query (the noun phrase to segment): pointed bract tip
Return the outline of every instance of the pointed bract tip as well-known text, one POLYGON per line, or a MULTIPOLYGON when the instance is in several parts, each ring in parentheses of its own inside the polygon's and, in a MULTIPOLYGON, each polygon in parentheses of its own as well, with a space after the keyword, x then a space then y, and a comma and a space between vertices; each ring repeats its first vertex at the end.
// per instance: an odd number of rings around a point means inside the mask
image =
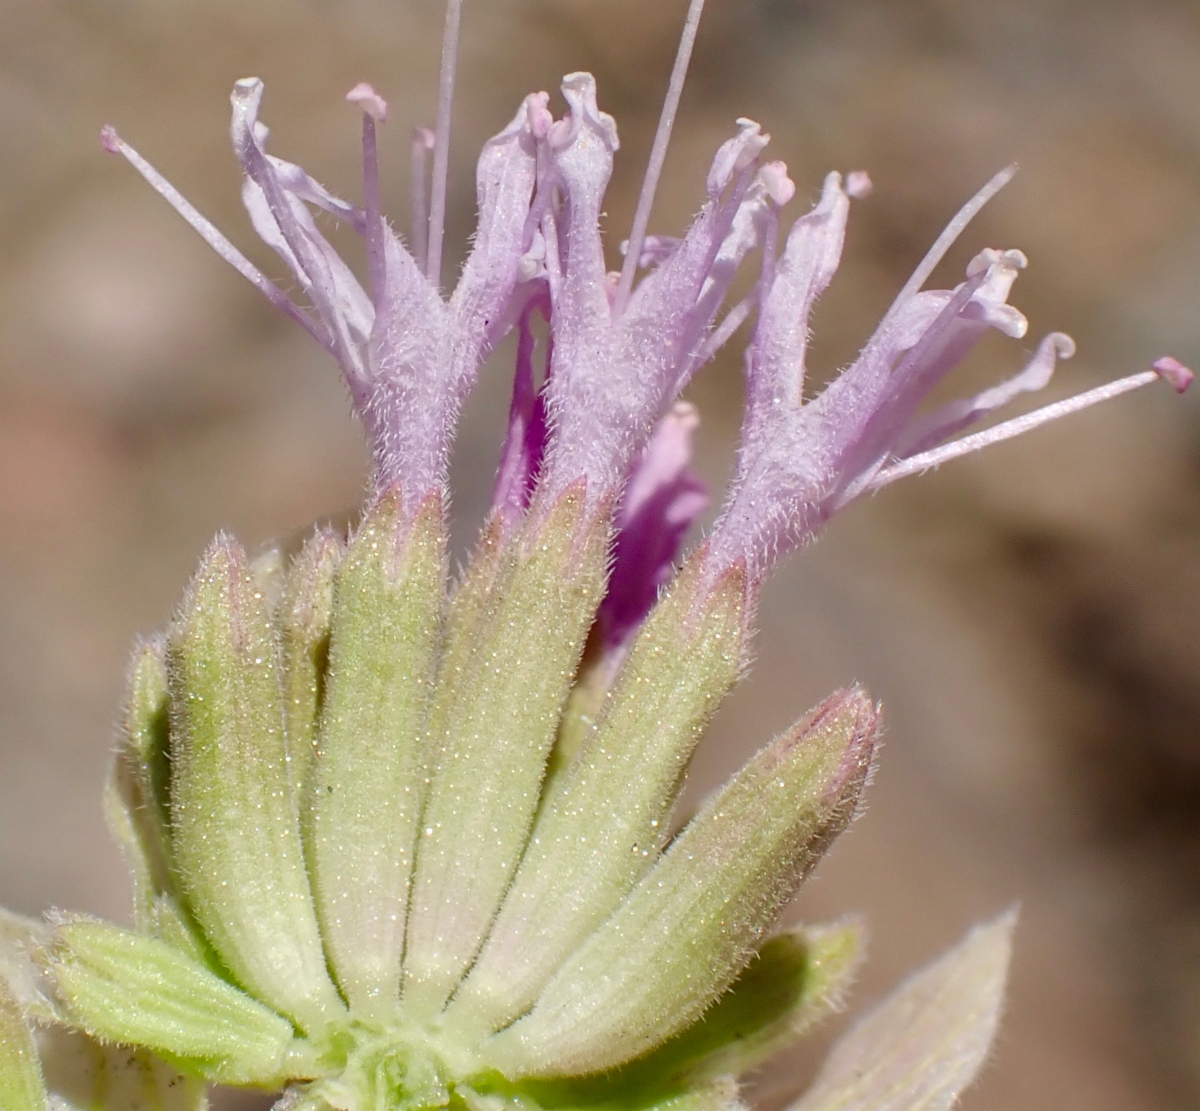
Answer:
POLYGON ((386 101, 369 83, 359 82, 346 95, 347 102, 359 108, 376 122, 385 122, 388 114, 388 106, 386 101))
POLYGON ((104 125, 101 130, 99 137, 101 145, 107 152, 115 154, 121 153, 122 146, 122 142, 115 128, 111 125, 104 125))
POLYGON ((845 188, 847 195, 854 199, 863 199, 872 192, 874 185, 866 171, 851 171, 846 177, 845 188))
POLYGON ((1164 356, 1156 361, 1153 365, 1153 370, 1157 372, 1159 376, 1170 383, 1177 393, 1181 394, 1185 392, 1191 384, 1195 376, 1194 372, 1174 358, 1169 356, 1164 356))
POLYGON ((828 730, 834 730, 843 737, 844 750, 837 772, 832 776, 828 786, 829 795, 856 804, 862 790, 870 779, 874 754, 879 735, 881 720, 880 708, 861 686, 857 685, 836 691, 811 711, 798 734, 797 740, 828 730))

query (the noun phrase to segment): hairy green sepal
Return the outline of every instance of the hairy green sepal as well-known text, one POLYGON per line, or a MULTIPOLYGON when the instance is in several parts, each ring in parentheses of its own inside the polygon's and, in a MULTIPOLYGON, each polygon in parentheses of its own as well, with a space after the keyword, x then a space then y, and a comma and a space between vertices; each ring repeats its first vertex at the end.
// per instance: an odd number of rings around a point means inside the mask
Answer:
POLYGON ((286 572, 275 611, 280 643, 284 714, 292 784, 300 808, 306 804, 309 773, 315 751, 317 720, 324 700, 333 608, 334 578, 344 548, 339 537, 328 529, 318 529, 306 542, 286 572))
POLYGON ((609 527, 607 513, 586 514, 582 488, 573 488, 527 533, 511 543, 475 627, 472 650, 464 668, 439 675, 439 687, 453 690, 442 734, 430 738, 430 791, 422 822, 405 963, 404 1009, 415 1018, 436 1015, 471 963, 516 868, 535 813, 546 761, 603 586, 609 527))
POLYGON ((543 990, 533 1011, 487 1043, 486 1058, 510 1077, 585 1074, 625 1063, 692 1023, 730 985, 753 955, 800 882, 851 817, 868 770, 876 719, 874 708, 860 692, 837 694, 758 754, 691 822, 611 917, 572 954, 543 990))
POLYGON ((397 497, 385 497, 364 519, 335 575, 327 684, 306 816, 306 840, 322 932, 334 974, 351 1005, 364 1014, 389 1015, 399 994, 409 888, 422 792, 425 729, 444 585, 444 533, 440 500, 432 497, 414 519, 404 517, 397 497))
POLYGON ((708 720, 737 678, 746 623, 744 585, 739 574, 729 576, 713 590, 702 593, 695 561, 681 575, 644 625, 596 724, 570 769, 548 789, 524 858, 483 951, 454 1002, 450 1021, 495 1030, 528 1009, 559 964, 608 916, 656 860, 667 835, 669 813, 685 768, 708 720))
POLYGON ((301 846, 299 821, 289 774, 276 641, 264 593, 250 572, 243 551, 228 538, 219 538, 204 558, 169 638, 168 666, 171 701, 171 827, 175 857, 191 909, 219 957, 241 985, 307 1030, 319 1029, 343 1009, 328 975, 301 846))

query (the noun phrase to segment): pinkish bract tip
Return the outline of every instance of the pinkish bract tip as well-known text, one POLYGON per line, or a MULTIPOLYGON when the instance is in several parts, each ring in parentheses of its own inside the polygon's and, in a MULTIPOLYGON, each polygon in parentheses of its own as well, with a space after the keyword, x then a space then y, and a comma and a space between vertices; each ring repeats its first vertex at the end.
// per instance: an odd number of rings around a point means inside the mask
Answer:
POLYGON ((118 134, 112 125, 106 125, 101 129, 99 138, 101 145, 107 152, 115 154, 120 153, 121 145, 121 141, 118 134))

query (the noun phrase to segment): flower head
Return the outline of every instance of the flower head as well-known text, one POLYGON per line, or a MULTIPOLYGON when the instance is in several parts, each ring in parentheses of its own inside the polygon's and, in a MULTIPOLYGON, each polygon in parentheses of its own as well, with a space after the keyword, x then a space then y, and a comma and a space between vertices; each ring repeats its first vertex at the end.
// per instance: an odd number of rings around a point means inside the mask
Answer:
MULTIPOLYGON (((619 138, 588 73, 564 78, 565 115, 555 120, 547 93, 530 94, 478 161, 478 233, 453 293, 439 289, 451 95, 460 0, 450 0, 437 129, 413 136, 416 211, 407 245, 381 214, 376 138, 388 104, 365 83, 346 97, 362 116, 363 205, 341 201, 299 167, 268 153, 259 80, 235 84, 231 131, 250 219, 304 294, 299 303, 259 271, 110 128, 102 133, 223 256, 335 357, 371 443, 374 470, 361 522, 347 535, 319 529, 298 553, 251 558, 228 536, 213 541, 168 631, 137 650, 109 807, 137 879, 136 929, 62 916, 50 928, 14 921, 0 937, 0 1101, 18 1111, 44 1111, 49 1097, 28 1020, 138 1050, 128 1061, 163 1108, 196 1109, 201 1080, 280 1088, 289 1111, 716 1109, 737 1107, 736 1079, 836 1004, 854 968, 858 931, 850 925, 773 933, 786 903, 856 812, 878 742, 879 710, 859 688, 836 692, 763 749, 676 834, 671 823, 682 779, 704 727, 746 663, 757 589, 770 568, 848 502, 893 480, 1162 376, 1183 390, 1192 374, 1175 361, 958 440, 952 438, 1023 392, 1042 388, 1072 341, 1052 332, 1016 376, 975 396, 924 412, 926 398, 990 329, 1020 339, 1027 323, 1007 299, 1026 258, 1017 250, 983 250, 954 290, 922 289, 938 260, 1011 171, 1000 173, 949 225, 855 360, 815 396, 804 396, 810 313, 839 263, 850 203, 871 188, 865 174, 829 175, 816 206, 779 238, 795 187, 759 125, 743 118, 713 156, 702 209, 679 239, 645 233, 701 5, 693 0, 621 274, 607 272, 599 225, 619 138), (451 588, 446 561, 445 480, 456 414, 491 349, 513 328, 518 332, 512 403, 489 516, 474 557, 451 588), (753 314, 746 355, 747 405, 736 479, 713 530, 675 572, 686 534, 709 498, 689 464, 697 416, 680 391, 753 314), (322 235, 314 209, 350 225, 367 243, 364 285, 322 235), (754 255, 762 268, 751 295, 727 307, 735 274, 754 255), (425 164, 434 152, 427 212, 425 164)), ((798 1109, 946 1107, 979 1066, 997 1021, 1012 919, 978 929, 846 1037, 798 1109)))

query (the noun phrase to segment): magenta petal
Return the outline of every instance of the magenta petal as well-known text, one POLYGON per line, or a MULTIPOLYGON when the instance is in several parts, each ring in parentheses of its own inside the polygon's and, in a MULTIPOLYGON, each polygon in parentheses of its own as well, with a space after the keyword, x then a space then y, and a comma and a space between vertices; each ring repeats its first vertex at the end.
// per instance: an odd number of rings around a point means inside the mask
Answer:
POLYGON ((544 391, 537 390, 534 369, 535 338, 531 324, 532 313, 538 309, 545 317, 549 312, 547 298, 543 296, 530 299, 520 317, 514 381, 507 437, 503 448, 493 491, 492 513, 500 515, 507 527, 512 527, 527 509, 545 449, 547 430, 544 391))
POLYGON ((693 405, 678 402, 658 424, 627 484, 617 524, 613 566, 606 595, 598 614, 605 649, 614 650, 626 643, 654 605, 660 589, 669 582, 689 528, 711 502, 706 485, 690 468, 693 433, 700 420, 693 405))

